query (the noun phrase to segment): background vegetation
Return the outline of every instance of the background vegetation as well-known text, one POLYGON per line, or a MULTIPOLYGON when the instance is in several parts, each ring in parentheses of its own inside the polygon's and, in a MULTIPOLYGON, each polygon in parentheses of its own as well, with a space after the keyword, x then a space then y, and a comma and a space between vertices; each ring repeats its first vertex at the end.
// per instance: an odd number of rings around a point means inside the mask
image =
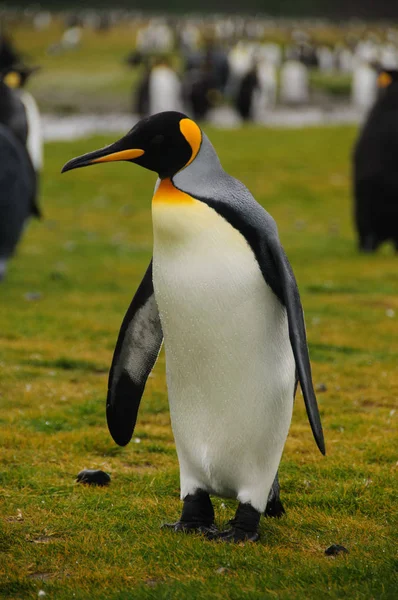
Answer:
MULTIPOLYGON (((111 600, 156 598, 307 599, 331 598, 396 599, 397 573, 396 445, 398 294, 397 258, 387 245, 375 256, 358 255, 351 222, 350 175, 349 158, 356 130, 348 127, 280 131, 249 127, 236 131, 207 130, 227 171, 241 179, 278 221, 281 238, 296 273, 305 310, 315 382, 324 425, 328 454, 323 458, 316 449, 299 394, 280 472, 282 496, 288 514, 280 521, 262 520, 260 544, 230 546, 160 530, 162 522, 177 519, 180 511, 178 467, 169 419, 162 354, 148 383, 132 444, 123 449, 115 446, 107 432, 104 413, 108 371, 117 334, 124 313, 150 259, 152 247, 150 201, 155 175, 128 164, 103 165, 60 175, 60 167, 72 157, 110 142, 106 137, 46 145, 46 166, 41 183, 44 221, 31 223, 0 292, 0 370, 0 597, 10 599, 36 598, 40 589, 53 599, 90 598, 111 600), (104 469, 113 478, 109 488, 93 489, 75 483, 76 474, 84 467, 104 469), (350 554, 331 558, 323 553, 333 543, 345 545, 350 554)), ((233 514, 235 502, 215 501, 218 525, 225 523, 233 514)))
MULTIPOLYGON (((170 0, 166 3, 162 0, 118 0, 112 4, 112 8, 123 7, 130 10, 145 11, 156 11, 174 13, 220 12, 225 13, 260 13, 286 17, 368 18, 388 19, 398 17, 398 6, 389 0, 380 0, 376 3, 372 0, 335 0, 331 2, 327 0, 246 0, 243 6, 242 0, 192 0, 188 3, 184 0, 170 0)), ((41 0, 40 5, 55 10, 59 9, 70 10, 78 6, 78 2, 67 2, 63 0, 41 0)), ((96 8, 110 9, 109 3, 104 0, 86 0, 85 7, 92 6, 96 8)), ((20 0, 14 0, 13 6, 23 5, 27 3, 20 0)))

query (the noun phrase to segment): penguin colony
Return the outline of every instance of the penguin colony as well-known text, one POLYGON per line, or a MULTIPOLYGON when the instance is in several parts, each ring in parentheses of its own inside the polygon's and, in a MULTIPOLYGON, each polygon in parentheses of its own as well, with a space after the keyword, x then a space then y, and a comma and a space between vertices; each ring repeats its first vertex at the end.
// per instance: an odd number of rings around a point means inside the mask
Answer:
POLYGON ((387 70, 380 73, 378 80, 379 92, 378 98, 365 123, 355 146, 353 160, 353 171, 355 204, 354 208, 355 222, 359 240, 359 250, 366 252, 374 252, 385 241, 392 241, 398 252, 398 180, 396 170, 396 159, 398 151, 398 70, 387 70))
POLYGON ((296 387, 299 378, 314 436, 321 453, 325 452, 322 428, 312 382, 303 314, 295 278, 280 243, 274 220, 255 200, 245 186, 225 172, 210 141, 196 123, 181 113, 172 111, 157 114, 141 121, 125 136, 114 144, 71 160, 63 167, 64 171, 104 162, 126 160, 158 173, 152 205, 154 239, 153 258, 123 320, 111 366, 107 404, 107 421, 113 439, 122 446, 130 442, 147 378, 155 363, 164 339, 166 358, 166 372, 171 419, 180 467, 182 514, 179 520, 169 526, 176 530, 198 530, 210 538, 236 542, 259 539, 258 529, 261 513, 281 515, 277 472, 290 424, 296 387), (210 494, 239 499, 239 507, 226 532, 216 530, 210 494))

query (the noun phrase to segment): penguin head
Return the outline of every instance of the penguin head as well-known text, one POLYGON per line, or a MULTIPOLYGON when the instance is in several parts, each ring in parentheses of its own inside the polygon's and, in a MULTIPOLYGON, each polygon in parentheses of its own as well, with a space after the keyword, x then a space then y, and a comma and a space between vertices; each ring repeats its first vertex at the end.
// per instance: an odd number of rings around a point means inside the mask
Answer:
POLYGON ((202 140, 202 134, 198 125, 183 113, 172 111, 168 111, 153 115, 138 122, 123 138, 108 146, 73 159, 64 165, 62 172, 94 164, 122 160, 135 163, 143 167, 156 172, 161 179, 171 177, 191 163, 198 154, 202 140))
POLYGON ((34 73, 41 68, 37 66, 30 66, 24 65, 19 63, 6 68, 1 71, 0 76, 1 80, 9 87, 13 89, 18 88, 22 88, 33 73, 34 73))

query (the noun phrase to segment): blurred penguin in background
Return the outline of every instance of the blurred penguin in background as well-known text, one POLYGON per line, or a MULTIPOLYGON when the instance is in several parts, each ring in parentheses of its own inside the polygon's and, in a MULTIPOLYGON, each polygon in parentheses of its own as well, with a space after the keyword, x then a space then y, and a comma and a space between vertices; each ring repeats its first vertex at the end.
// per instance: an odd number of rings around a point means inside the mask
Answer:
POLYGON ((208 116, 209 111, 215 107, 219 101, 221 97, 220 93, 217 87, 218 83, 210 59, 209 55, 206 55, 203 60, 199 68, 190 71, 190 78, 185 80, 186 90, 186 98, 189 110, 197 121, 204 121, 208 116))
POLYGON ((268 60, 259 58, 257 66, 258 89, 255 90, 253 102, 253 110, 254 120, 259 122, 263 121, 267 114, 275 108, 277 93, 277 78, 275 66, 268 60))
POLYGON ((23 103, 18 94, 15 90, 12 84, 15 80, 12 74, 8 69, 0 73, 0 123, 6 126, 19 142, 25 146, 27 141, 28 133, 28 126, 26 112, 23 103))
POLYGON ((388 240, 392 241, 398 252, 398 70, 386 70, 380 72, 378 79, 378 97, 361 131, 355 146, 353 160, 353 169, 355 208, 355 222, 359 238, 359 249, 364 252, 375 252, 381 243, 388 240))
POLYGON ((360 110, 367 112, 373 105, 376 99, 377 93, 377 75, 374 69, 367 61, 359 60, 354 69, 352 81, 351 95, 352 103, 360 110))
POLYGON ((5 277, 8 261, 13 254, 23 231, 24 226, 30 216, 40 214, 37 203, 36 194, 37 187, 35 170, 27 149, 26 144, 28 137, 28 125, 25 108, 19 96, 18 92, 7 85, 4 81, 5 77, 3 73, 0 77, 0 226, 0 281, 5 277))
POLYGON ((280 77, 280 91, 281 101, 284 103, 294 105, 303 104, 309 101, 309 79, 307 66, 297 60, 287 60, 282 67, 280 77))
POLYGON ((142 68, 142 73, 137 86, 135 86, 133 105, 133 112, 143 118, 159 112, 171 110, 181 110, 182 106, 182 85, 177 74, 166 57, 154 57, 138 52, 133 52, 126 58, 125 62, 134 68, 142 68))
POLYGON ((155 62, 149 74, 148 85, 148 101, 149 115, 171 110, 178 111, 182 110, 182 88, 180 80, 177 74, 171 65, 169 60, 164 57, 159 57, 155 62))
POLYGON ((138 68, 142 70, 141 78, 139 77, 136 85, 133 85, 133 97, 132 108, 133 114, 136 114, 143 118, 149 115, 149 81, 151 70, 150 58, 147 55, 135 50, 128 55, 123 61, 130 67, 134 69, 138 68))
POLYGON ((27 123, 27 133, 26 146, 36 173, 41 172, 43 165, 43 143, 40 111, 34 98, 24 87, 31 75, 37 71, 40 67, 32 67, 21 64, 17 64, 11 66, 4 71, 4 83, 10 88, 15 90, 24 107, 26 123, 27 123))
POLYGON ((254 120, 255 98, 255 93, 260 87, 256 64, 253 65, 240 81, 236 97, 236 110, 244 121, 254 120))

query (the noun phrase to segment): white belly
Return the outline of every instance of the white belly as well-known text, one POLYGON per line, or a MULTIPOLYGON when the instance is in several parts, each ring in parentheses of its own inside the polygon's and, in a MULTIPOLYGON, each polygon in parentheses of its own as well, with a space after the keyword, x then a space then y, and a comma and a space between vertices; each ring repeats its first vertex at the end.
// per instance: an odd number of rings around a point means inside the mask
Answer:
POLYGON ((172 425, 180 464, 182 497, 198 488, 224 496, 236 497, 242 502, 249 502, 260 511, 264 510, 268 494, 277 470, 291 420, 295 374, 295 364, 288 336, 287 317, 284 309, 265 282, 252 252, 243 236, 213 210, 202 202, 176 203, 153 202, 154 249, 153 274, 154 288, 164 334, 167 382, 172 425))

